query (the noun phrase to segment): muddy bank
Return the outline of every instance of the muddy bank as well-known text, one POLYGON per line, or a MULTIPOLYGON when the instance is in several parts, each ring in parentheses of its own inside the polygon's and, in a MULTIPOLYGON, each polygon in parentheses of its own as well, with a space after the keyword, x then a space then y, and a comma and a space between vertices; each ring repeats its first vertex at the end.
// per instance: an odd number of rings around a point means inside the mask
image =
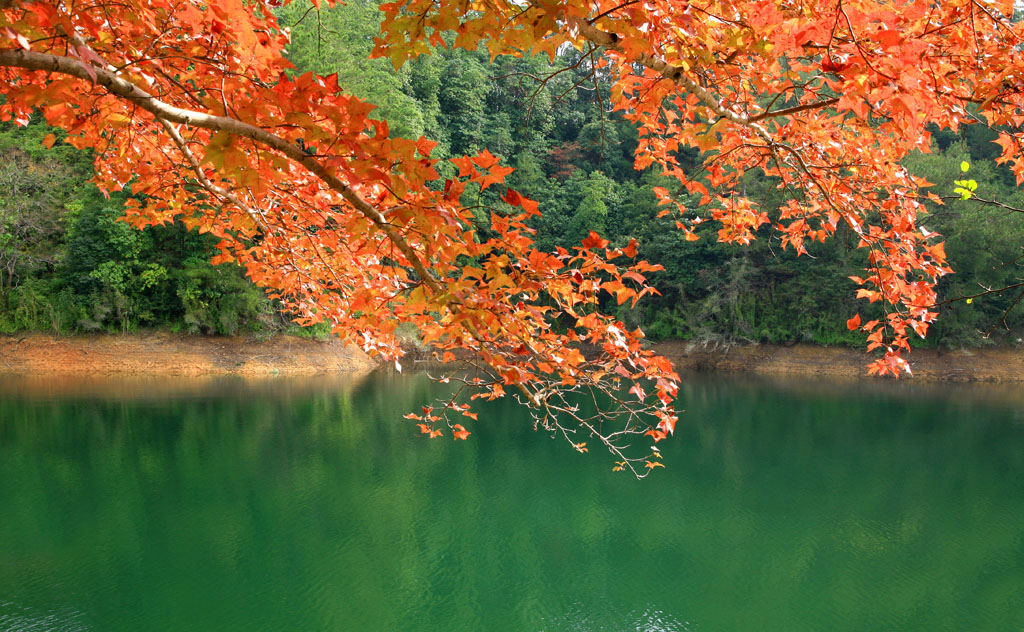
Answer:
MULTIPOLYGON (((290 336, 278 336, 268 340, 245 338, 202 338, 161 332, 145 334, 57 337, 46 335, 0 336, 0 373, 63 375, 213 376, 220 375, 264 376, 281 375, 321 375, 365 371, 375 368, 376 363, 359 349, 331 341, 320 341, 290 336)), ((808 376, 864 378, 869 356, 860 350, 799 345, 789 347, 765 345, 732 346, 729 350, 700 348, 679 340, 656 344, 655 350, 673 361, 680 372, 701 371, 739 372, 775 376, 808 376)), ((1024 349, 992 348, 954 351, 914 350, 908 357, 916 379, 925 380, 1005 382, 1024 382, 1024 349)), ((410 368, 431 364, 427 354, 415 354, 402 363, 410 368)))
MULTIPOLYGON (((654 345, 656 351, 672 360, 678 371, 722 371, 784 376, 814 376, 852 378, 866 378, 866 367, 871 357, 861 350, 803 345, 788 346, 754 345, 733 346, 727 350, 701 348, 682 341, 671 341, 654 345)), ((949 381, 1024 382, 1024 349, 1008 348, 986 348, 967 350, 915 350, 907 356, 915 379, 949 381)))
POLYGON ((25 336, 0 336, 0 372, 28 374, 74 375, 175 375, 188 376, 236 374, 249 376, 270 375, 310 375, 370 370, 376 365, 362 350, 331 341, 320 341, 284 335, 261 341, 242 337, 204 338, 157 332, 131 335, 92 335, 61 337, 37 334, 25 336))

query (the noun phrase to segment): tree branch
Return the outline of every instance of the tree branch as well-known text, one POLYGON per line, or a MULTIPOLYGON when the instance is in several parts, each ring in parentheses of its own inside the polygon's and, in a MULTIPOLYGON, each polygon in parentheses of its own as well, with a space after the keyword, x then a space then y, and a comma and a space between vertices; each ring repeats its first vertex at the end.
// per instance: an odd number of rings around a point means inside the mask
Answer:
POLYGON ((0 67, 14 67, 32 71, 54 72, 75 77, 99 85, 111 93, 135 104, 140 108, 166 121, 218 131, 250 139, 277 151, 309 170, 334 191, 339 194, 361 214, 371 221, 406 257, 419 276, 432 291, 439 294, 442 290, 438 281, 410 244, 393 228, 379 211, 364 200, 346 183, 335 175, 316 158, 307 154, 297 146, 263 129, 235 119, 180 108, 163 102, 111 71, 73 58, 31 51, 6 49, 0 51, 0 67))
MULTIPOLYGON (((1024 209, 1015 207, 993 200, 986 199, 976 195, 972 194, 968 200, 973 201, 1005 210, 1007 211, 1019 213, 1024 213, 1024 209)), ((964 200, 961 196, 957 195, 955 196, 941 196, 941 200, 964 200)))
POLYGON ((827 107, 839 102, 839 98, 832 98, 824 100, 774 111, 767 111, 749 118, 749 120, 753 122, 765 119, 791 115, 803 111, 827 107))

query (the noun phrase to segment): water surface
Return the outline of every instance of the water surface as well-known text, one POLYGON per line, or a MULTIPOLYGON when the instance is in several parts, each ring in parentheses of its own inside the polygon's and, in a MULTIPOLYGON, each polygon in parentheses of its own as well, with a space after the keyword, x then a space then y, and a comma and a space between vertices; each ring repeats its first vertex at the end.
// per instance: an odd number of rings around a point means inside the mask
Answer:
POLYGON ((350 379, 88 381, 73 388, 17 378, 0 378, 0 630, 724 630, 1021 630, 1024 617, 1024 397, 976 388, 824 382, 798 386, 709 377, 689 377, 680 397, 685 412, 665 452, 668 467, 642 482, 611 472, 612 458, 597 451, 583 456, 533 430, 512 404, 491 405, 467 441, 423 440, 401 415, 430 401, 435 386, 421 376, 375 375, 350 379))

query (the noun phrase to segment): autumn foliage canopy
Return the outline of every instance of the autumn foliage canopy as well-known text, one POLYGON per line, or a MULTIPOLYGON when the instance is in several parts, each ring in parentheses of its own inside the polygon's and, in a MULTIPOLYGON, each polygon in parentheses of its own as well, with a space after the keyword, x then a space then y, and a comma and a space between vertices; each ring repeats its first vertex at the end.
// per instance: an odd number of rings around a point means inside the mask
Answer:
MULTIPOLYGON (((285 56, 290 37, 275 17, 276 0, 0 0, 0 82, 2 119, 24 123, 35 110, 68 132, 67 142, 96 151, 96 184, 107 191, 131 186, 128 220, 140 226, 179 221, 219 237, 220 261, 236 261, 305 323, 322 322, 366 350, 398 362, 402 352, 394 331, 400 323, 413 324, 444 361, 469 351, 479 371, 460 378, 475 397, 517 396, 533 410, 537 424, 585 451, 588 440, 612 449, 620 468, 643 472, 659 465, 649 444, 674 431, 677 376, 668 362, 643 348, 643 334, 601 312, 601 304, 634 302, 654 290, 645 278, 655 267, 638 258, 636 242, 612 245, 594 232, 572 251, 541 252, 535 248, 529 221, 539 206, 503 183, 511 170, 490 152, 453 159, 458 176, 440 181, 430 140, 392 137, 385 122, 369 118, 373 106, 339 90, 336 78, 296 74, 285 56), (464 203, 466 191, 497 190, 502 200, 483 225, 464 203), (645 434, 648 448, 625 448, 645 434)), ((900 164, 907 152, 930 149, 928 126, 987 125, 998 131, 1003 161, 1024 180, 1020 132, 1024 86, 1023 25, 1012 22, 1013 2, 958 0, 768 0, 522 1, 407 0, 382 5, 384 18, 374 54, 400 64, 441 46, 486 47, 491 55, 554 55, 570 45, 594 57, 596 68, 613 82, 610 105, 639 128, 636 168, 657 168, 672 184, 655 190, 665 213, 690 240, 698 223, 716 222, 720 240, 747 244, 767 224, 796 252, 847 225, 870 252, 868 268, 853 277, 859 297, 885 304, 885 318, 863 323, 854 315, 847 326, 862 330, 877 357, 869 371, 896 374, 907 368, 908 337, 925 334, 935 315, 935 282, 949 271, 940 238, 918 227, 924 185, 900 164), (780 208, 762 208, 738 187, 742 174, 759 168, 788 194, 780 208), (701 169, 684 171, 677 158, 685 146, 703 151, 701 169), (703 216, 681 204, 683 196, 700 195, 703 216)), ((467 437, 472 398, 454 397, 412 414, 425 435, 467 437)))

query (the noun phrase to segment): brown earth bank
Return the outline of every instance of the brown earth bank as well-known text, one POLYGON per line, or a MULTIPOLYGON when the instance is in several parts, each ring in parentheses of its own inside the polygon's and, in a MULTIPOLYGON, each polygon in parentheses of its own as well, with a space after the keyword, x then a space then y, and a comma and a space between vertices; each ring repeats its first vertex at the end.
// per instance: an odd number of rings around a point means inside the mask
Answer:
POLYGON ((66 337, 38 334, 22 336, 0 336, 0 373, 67 375, 174 375, 189 376, 234 374, 250 376, 271 375, 309 375, 370 370, 375 367, 374 361, 357 348, 334 341, 320 341, 282 334, 266 340, 238 337, 195 337, 162 332, 119 335, 86 335, 66 337))
MULTIPOLYGON (((788 346, 770 345, 736 345, 726 348, 707 348, 682 341, 669 341, 654 345, 654 350, 670 359, 679 371, 722 371, 784 376, 812 376, 877 379, 893 379, 889 378, 870 378, 866 373, 866 366, 872 358, 863 351, 855 349, 801 345, 788 346)), ((988 382, 1024 382, 1024 348, 1006 347, 955 350, 915 350, 905 356, 910 363, 914 379, 931 381, 988 382)))
MULTIPOLYGON (((127 375, 148 376, 171 375, 191 376, 232 375, 255 376, 292 375, 319 375, 368 371, 377 363, 357 348, 336 342, 281 335, 265 340, 240 337, 199 337, 156 332, 139 334, 57 337, 49 335, 0 336, 0 373, 47 375, 127 375)), ((679 371, 725 371, 777 376, 865 377, 869 356, 860 350, 812 346, 736 345, 726 348, 707 348, 680 341, 657 343, 653 349, 671 359, 679 371)), ((922 380, 1009 382, 1024 382, 1024 348, 985 348, 953 351, 915 350, 908 356, 915 378, 922 380)), ((410 368, 430 363, 424 354, 413 354, 402 363, 410 368)))

